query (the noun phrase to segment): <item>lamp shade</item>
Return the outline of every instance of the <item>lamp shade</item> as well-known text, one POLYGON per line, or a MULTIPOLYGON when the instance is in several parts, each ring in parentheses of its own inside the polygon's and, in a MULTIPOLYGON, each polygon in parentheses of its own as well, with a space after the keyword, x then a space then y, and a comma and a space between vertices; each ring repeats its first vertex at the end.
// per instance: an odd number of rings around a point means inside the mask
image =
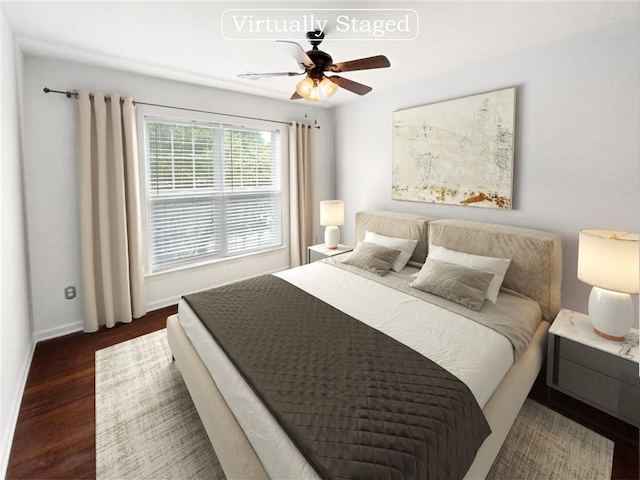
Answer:
POLYGON ((324 77, 320 83, 319 85, 324 95, 327 99, 332 97, 336 92, 338 88, 338 85, 334 83, 326 77, 324 77))
POLYGON ((306 77, 296 85, 296 91, 297 93, 304 98, 307 98, 311 93, 314 86, 314 81, 310 77, 306 77))
POLYGON ((582 281, 594 286, 613 291, 634 294, 639 292, 639 234, 633 233, 607 230, 589 229, 580 230, 579 238, 578 267, 577 277, 582 281))
POLYGON ((343 201, 337 200, 320 201, 320 224, 323 226, 340 226, 344 225, 344 205, 343 201))

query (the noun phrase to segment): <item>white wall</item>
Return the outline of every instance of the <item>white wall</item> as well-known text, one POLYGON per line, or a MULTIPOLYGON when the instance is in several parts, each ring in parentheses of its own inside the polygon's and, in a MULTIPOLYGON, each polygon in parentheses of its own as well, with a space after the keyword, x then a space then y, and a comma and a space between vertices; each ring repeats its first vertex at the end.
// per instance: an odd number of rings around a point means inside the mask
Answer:
POLYGON ((0 478, 4 478, 7 466, 15 426, 33 352, 32 327, 30 315, 26 241, 23 198, 22 145, 22 119, 20 106, 22 94, 22 55, 16 51, 13 34, 0 8, 0 50, 1 64, 0 97, 1 101, 0 128, 0 230, 0 263, 1 269, 0 286, 0 478))
MULTIPOLYGON (((82 317, 80 296, 81 280, 75 154, 75 123, 73 102, 63 95, 42 93, 45 86, 57 90, 85 89, 131 96, 140 101, 285 121, 310 119, 316 118, 321 127, 318 131, 316 204, 332 195, 333 170, 331 112, 298 102, 280 101, 86 65, 28 56, 25 60, 25 151, 27 212, 29 232, 34 328, 37 339, 58 336, 81 328, 82 317), (79 295, 73 300, 64 300, 63 290, 66 285, 77 285, 79 295)), ((190 271, 152 277, 147 280, 147 305, 151 309, 177 302, 181 295, 252 276, 289 267, 289 252, 284 248, 278 252, 218 263, 206 268, 197 268, 190 271)))
MULTIPOLYGON (((400 87, 396 91, 337 108, 335 114, 336 148, 336 197, 345 201, 347 223, 342 229, 343 242, 352 244, 355 236, 354 215, 358 210, 379 209, 406 212, 442 218, 457 218, 514 225, 556 232, 562 235, 564 256, 563 307, 586 313, 589 287, 576 279, 578 231, 582 228, 608 228, 633 231, 639 231, 640 85, 640 26, 637 19, 591 32, 540 48, 521 51, 507 57, 480 63, 461 70, 425 79, 418 83, 400 87), (517 91, 516 151, 515 156, 514 209, 510 211, 395 201, 391 200, 392 111, 516 85, 517 91)), ((415 52, 426 73, 430 62, 415 52)))

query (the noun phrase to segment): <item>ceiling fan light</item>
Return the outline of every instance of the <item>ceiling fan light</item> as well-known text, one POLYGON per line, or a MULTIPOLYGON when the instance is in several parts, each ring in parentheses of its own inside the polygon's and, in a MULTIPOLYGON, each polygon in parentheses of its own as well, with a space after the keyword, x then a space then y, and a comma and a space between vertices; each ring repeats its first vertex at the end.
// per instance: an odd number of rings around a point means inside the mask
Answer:
POLYGON ((321 88, 324 95, 327 99, 332 97, 336 92, 338 90, 338 86, 326 77, 324 77, 322 81, 320 83, 320 88, 321 88))
POLYGON ((315 102, 319 100, 319 89, 317 85, 312 88, 310 93, 306 98, 306 100, 311 102, 315 102))
POLYGON ((297 84, 296 88, 296 92, 301 96, 307 100, 315 86, 313 79, 309 77, 305 77, 302 81, 297 84))

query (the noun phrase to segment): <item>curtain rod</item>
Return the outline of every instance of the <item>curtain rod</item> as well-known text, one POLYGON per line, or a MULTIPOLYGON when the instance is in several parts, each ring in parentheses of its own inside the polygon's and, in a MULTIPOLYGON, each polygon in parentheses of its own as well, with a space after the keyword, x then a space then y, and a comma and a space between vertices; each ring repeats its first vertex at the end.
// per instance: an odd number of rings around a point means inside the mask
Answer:
MULTIPOLYGON (((149 103, 137 101, 133 101, 134 105, 143 105, 160 107, 202 113, 219 115, 238 118, 256 120, 289 125, 293 125, 293 122, 280 121, 276 120, 254 117, 208 111, 168 105, 149 103)), ((76 92, 53 90, 46 87, 43 90, 45 94, 52 93, 64 94, 68 98, 78 98, 78 94, 76 92)), ((110 97, 105 95, 105 101, 109 101, 110 97)), ((319 129, 321 128, 317 124, 312 126, 319 129)), ((93 94, 90 94, 90 98, 93 99, 93 94)), ((308 127, 311 128, 310 124, 308 127)))

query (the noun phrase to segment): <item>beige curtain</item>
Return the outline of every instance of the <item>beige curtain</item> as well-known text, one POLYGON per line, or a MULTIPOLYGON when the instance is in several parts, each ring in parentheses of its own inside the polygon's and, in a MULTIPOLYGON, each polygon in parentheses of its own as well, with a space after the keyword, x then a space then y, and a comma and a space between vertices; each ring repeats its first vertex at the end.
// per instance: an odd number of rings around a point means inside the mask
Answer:
POLYGON ((145 314, 145 299, 141 235, 139 181, 135 119, 135 109, 132 98, 111 94, 106 101, 103 93, 89 94, 86 90, 77 91, 76 113, 77 127, 77 163, 82 265, 82 290, 84 332, 96 332, 102 324, 112 328, 117 322, 127 323, 145 314))
POLYGON ((314 207, 313 174, 315 159, 315 128, 309 125, 294 123, 289 128, 290 184, 290 231, 291 265, 293 267, 306 263, 307 257, 307 247, 313 244, 314 221, 313 216, 314 207))

